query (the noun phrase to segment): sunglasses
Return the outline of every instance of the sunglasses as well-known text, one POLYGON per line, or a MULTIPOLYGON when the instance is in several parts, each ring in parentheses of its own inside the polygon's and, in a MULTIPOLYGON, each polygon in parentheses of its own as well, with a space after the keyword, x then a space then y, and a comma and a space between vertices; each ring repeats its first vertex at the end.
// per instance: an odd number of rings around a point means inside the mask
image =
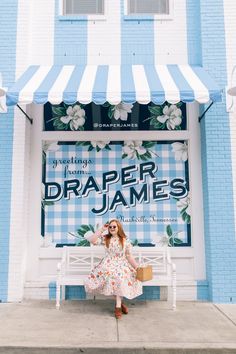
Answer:
POLYGON ((109 229, 116 229, 117 226, 109 226, 109 229))

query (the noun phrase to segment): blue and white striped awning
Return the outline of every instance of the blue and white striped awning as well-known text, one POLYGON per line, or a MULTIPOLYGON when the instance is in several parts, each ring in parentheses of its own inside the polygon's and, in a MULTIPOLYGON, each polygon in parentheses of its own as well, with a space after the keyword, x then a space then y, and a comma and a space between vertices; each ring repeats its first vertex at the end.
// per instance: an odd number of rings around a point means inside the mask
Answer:
POLYGON ((68 65, 54 65, 52 66, 30 66, 17 81, 7 92, 7 104, 8 106, 20 103, 25 104, 33 103, 42 104, 49 102, 53 104, 58 104, 63 101, 67 104, 72 104, 78 101, 83 104, 87 104, 91 102, 98 104, 103 104, 107 101, 111 104, 115 105, 121 102, 146 104, 151 101, 156 104, 161 104, 166 101, 174 104, 180 101, 187 102, 197 101, 200 103, 206 103, 209 101, 221 101, 221 91, 217 85, 203 68, 199 66, 181 65, 104 65, 97 66, 93 65, 78 66, 68 65))

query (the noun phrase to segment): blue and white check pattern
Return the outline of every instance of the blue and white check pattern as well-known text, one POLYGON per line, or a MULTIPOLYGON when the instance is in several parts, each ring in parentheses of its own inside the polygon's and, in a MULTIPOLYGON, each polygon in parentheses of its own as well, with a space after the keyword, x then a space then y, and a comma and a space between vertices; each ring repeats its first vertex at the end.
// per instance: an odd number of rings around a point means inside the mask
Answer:
MULTIPOLYGON (((76 233, 76 231, 82 224, 101 225, 109 220, 116 218, 122 222, 126 234, 132 239, 138 239, 139 242, 145 242, 158 241, 161 236, 166 235, 166 227, 169 223, 172 228, 173 232, 179 232, 178 236, 185 244, 187 241, 187 225, 182 219, 174 198, 156 202, 152 200, 152 181, 151 177, 147 176, 145 181, 148 183, 150 192, 150 203, 137 202, 135 206, 127 208, 119 205, 114 212, 108 211, 104 215, 98 216, 91 211, 94 208, 99 210, 102 206, 102 194, 91 191, 87 197, 76 198, 73 194, 69 200, 63 197, 52 205, 45 207, 45 234, 50 235, 55 243, 70 243, 76 241, 68 233, 76 233)), ((110 144, 111 150, 102 149, 99 153, 94 150, 88 151, 88 147, 71 144, 69 145, 65 144, 61 145, 59 150, 55 152, 48 151, 46 161, 46 182, 56 182, 63 186, 65 180, 74 179, 79 179, 82 184, 82 188, 79 192, 81 195, 88 177, 93 176, 100 187, 102 184, 102 173, 114 170, 120 173, 121 168, 136 164, 139 165, 143 161, 136 159, 122 158, 122 145, 118 143, 110 144), (90 160, 92 163, 83 168, 81 163, 69 164, 70 173, 65 173, 66 161, 76 156, 77 160, 90 160), (55 159, 58 161, 57 167, 53 168, 55 159)), ((158 180, 166 179, 170 181, 174 178, 181 178, 187 181, 186 164, 182 161, 176 161, 171 148, 171 142, 167 143, 159 143, 150 149, 155 153, 152 159, 158 166, 156 176, 158 180)), ((121 180, 109 186, 109 207, 117 190, 121 191, 128 204, 130 203, 130 187, 121 186, 121 180)), ((137 191, 141 191, 143 183, 133 185, 137 191)), ((137 172, 132 172, 133 176, 139 180, 139 168, 137 172)), ((162 187, 166 192, 170 191, 170 186, 162 187)))

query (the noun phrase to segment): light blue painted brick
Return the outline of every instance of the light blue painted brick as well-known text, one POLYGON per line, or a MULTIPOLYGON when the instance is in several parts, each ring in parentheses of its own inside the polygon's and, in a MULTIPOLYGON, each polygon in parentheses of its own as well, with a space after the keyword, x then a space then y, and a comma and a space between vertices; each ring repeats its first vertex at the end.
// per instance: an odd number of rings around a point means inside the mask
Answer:
MULTIPOLYGON (((234 230, 233 196, 232 181, 232 165, 231 156, 229 119, 228 115, 225 111, 224 101, 214 105, 201 122, 202 147, 203 185, 204 203, 205 239, 207 279, 209 283, 209 299, 216 302, 236 302, 236 282, 234 276, 236 273, 236 257, 235 259, 236 248, 234 230)), ((223 0, 211 1, 200 2, 201 18, 202 48, 202 61, 204 66, 217 81, 220 86, 224 87, 226 83, 225 40, 224 35, 223 0)))
MULTIPOLYGON (((9 242, 10 218, 11 185, 12 163, 13 122, 13 108, 9 109, 7 114, 0 114, 0 156, 1 160, 0 179, 0 204, 1 208, 0 229, 1 244, 0 251, 0 282, 1 286, 0 291, 0 300, 3 302, 7 301, 8 275, 9 242)), ((0 21, 1 44, 0 47, 0 71, 3 76, 3 85, 7 87, 14 82, 15 70, 16 35, 17 13, 18 0, 1 0, 0 21)))

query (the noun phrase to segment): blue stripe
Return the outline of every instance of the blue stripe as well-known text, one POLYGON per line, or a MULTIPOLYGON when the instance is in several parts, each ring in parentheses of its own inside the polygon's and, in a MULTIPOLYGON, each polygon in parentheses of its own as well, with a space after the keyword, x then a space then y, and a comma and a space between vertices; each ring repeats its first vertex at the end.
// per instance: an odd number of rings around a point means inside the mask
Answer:
POLYGON ((134 82, 132 72, 132 66, 128 65, 122 65, 121 68, 121 101, 127 103, 135 103, 136 101, 136 96, 134 82))
POLYGON ((180 100, 184 102, 191 102, 195 100, 194 92, 191 87, 188 83, 177 65, 167 65, 169 71, 174 81, 180 92, 180 100))
MULTIPOLYGON (((168 97, 168 92, 165 92, 160 80, 158 74, 154 65, 145 65, 144 68, 151 94, 151 101, 157 104, 161 104, 165 102, 166 94, 168 97)), ((33 102, 39 104, 45 104, 48 100, 48 94, 64 66, 56 65, 51 67, 48 73, 34 93, 33 102)), ((97 71, 92 93, 92 101, 96 104, 103 104, 106 102, 107 92, 107 86, 109 67, 108 65, 99 65, 97 71)), ((136 102, 136 94, 132 69, 132 65, 121 65, 121 101, 128 103, 132 103, 136 102)), ((74 104, 77 100, 77 94, 86 66, 84 65, 77 65, 74 69, 70 77, 64 92, 63 93, 63 99, 66 104, 74 104)), ((178 65, 167 65, 169 72, 180 92, 180 100, 184 102, 191 102, 195 100, 194 93, 191 87, 179 69, 178 65)), ((9 90, 7 94, 7 104, 9 105, 18 104, 19 94, 22 89, 32 77, 38 69, 38 66, 31 66, 9 90)), ((207 73, 200 67, 193 66, 193 70, 209 91, 210 98, 214 101, 221 101, 221 91, 207 73)))
POLYGON ((8 106, 15 105, 18 103, 19 94, 22 89, 28 82, 35 73, 38 70, 39 66, 30 66, 17 81, 10 89, 7 93, 7 96, 6 94, 7 101, 6 101, 8 106))
POLYGON ((145 72, 148 82, 150 88, 151 96, 151 101, 157 105, 162 104, 165 102, 165 94, 164 89, 162 85, 158 75, 154 66, 150 65, 146 66, 144 66, 145 72))
POLYGON ((139 64, 143 65, 150 64, 154 64, 155 55, 154 32, 154 16, 150 15, 125 16, 124 11, 124 1, 120 1, 121 11, 121 65, 134 64, 139 64))
POLYGON ((188 59, 188 63, 191 65, 202 65, 202 49, 201 42, 202 38, 201 33, 201 20, 200 1, 192 0, 186 0, 186 12, 187 34, 187 39, 188 59))
MULTIPOLYGON (((14 112, 13 108, 9 108, 7 113, 3 114, 0 114, 0 155, 1 159, 0 180, 0 301, 4 302, 8 301, 8 288, 9 260, 10 254, 9 250, 10 234, 10 230, 11 222, 16 222, 11 219, 11 207, 12 185, 12 160, 13 148, 14 126, 14 112)), ((12 0, 10 1, 1 1, 0 20, 1 46, 0 44, 0 72, 2 72, 4 86, 9 87, 11 86, 15 79, 16 57, 16 41, 18 0, 12 0)), ((18 285, 15 286, 18 290, 18 285)))
POLYGON ((43 81, 35 92, 34 95, 34 102, 38 104, 45 104, 48 100, 48 93, 61 71, 62 67, 63 66, 53 66, 49 71, 46 77, 45 77, 43 81))
POLYGON ((222 101, 222 91, 216 84, 205 70, 202 68, 198 66, 192 66, 192 69, 196 74, 202 82, 207 88, 209 92, 209 95, 212 101, 222 101))
POLYGON ((59 1, 55 1, 55 14, 54 37, 54 63, 61 65, 85 65, 87 62, 87 36, 88 38, 87 29, 87 22, 88 24, 87 16, 68 16, 66 20, 62 21, 59 12, 59 1))
POLYGON ((85 66, 76 66, 72 73, 72 74, 68 83, 64 91, 63 95, 63 99, 66 104, 72 104, 76 102, 77 100, 77 94, 80 84, 82 77, 84 72, 85 66))
POLYGON ((94 87, 93 86, 92 101, 96 104, 104 104, 106 101, 106 92, 108 77, 108 72, 109 66, 105 65, 102 65, 98 67, 95 80, 94 87))

